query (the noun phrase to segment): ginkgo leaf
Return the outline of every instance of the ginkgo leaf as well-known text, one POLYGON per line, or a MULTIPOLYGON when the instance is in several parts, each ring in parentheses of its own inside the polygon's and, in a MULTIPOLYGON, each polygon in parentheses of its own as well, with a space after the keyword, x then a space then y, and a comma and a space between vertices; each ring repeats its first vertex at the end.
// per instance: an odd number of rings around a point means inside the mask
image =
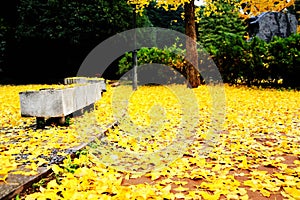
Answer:
POLYGON ((261 192, 263 196, 268 197, 270 197, 271 194, 268 190, 262 189, 259 191, 261 192))
POLYGON ((160 172, 155 171, 153 172, 152 172, 148 174, 144 175, 147 177, 151 177, 152 182, 154 180, 158 180, 156 179, 160 178, 161 174, 160 172))
POLYGON ((300 199, 300 190, 294 187, 293 188, 289 187, 284 187, 284 191, 292 197, 296 199, 300 199))
POLYGON ((199 194, 204 198, 202 199, 209 200, 218 200, 220 198, 220 194, 209 194, 209 193, 204 191, 200 191, 199 194))
POLYGON ((64 170, 57 165, 58 164, 53 164, 51 168, 54 173, 57 174, 64 172, 62 171, 64 170))
POLYGON ((0 181, 6 183, 7 183, 6 180, 8 176, 8 174, 6 174, 2 177, 0 177, 0 181))
POLYGON ((190 188, 185 188, 181 186, 178 187, 173 189, 174 191, 183 192, 190 190, 188 189, 190 188))

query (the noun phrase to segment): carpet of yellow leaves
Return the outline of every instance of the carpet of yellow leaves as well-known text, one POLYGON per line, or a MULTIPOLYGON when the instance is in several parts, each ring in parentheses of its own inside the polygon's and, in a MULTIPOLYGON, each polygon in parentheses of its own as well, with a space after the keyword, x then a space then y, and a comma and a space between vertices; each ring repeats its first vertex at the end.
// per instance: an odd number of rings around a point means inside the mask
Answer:
MULTIPOLYGON (((5 182, 9 172, 10 173, 28 175, 32 175, 37 174, 37 168, 48 163, 47 155, 49 157, 54 149, 59 150, 64 150, 77 145, 80 143, 78 135, 75 131, 74 127, 70 126, 69 128, 63 127, 53 127, 45 129, 34 129, 35 122, 35 118, 31 117, 29 118, 21 117, 19 96, 19 92, 30 90, 38 90, 42 88, 58 88, 65 87, 62 85, 33 85, 19 86, 7 85, 5 86, 0 86, 0 167, 0 181, 5 182), (18 171, 17 168, 26 163, 28 171, 18 171)), ((61 151, 59 154, 63 154, 61 151)))
MULTIPOLYGON (((281 91, 273 89, 261 89, 242 87, 225 86, 226 96, 226 119, 211 152, 203 153, 202 148, 211 124, 210 114, 211 102, 209 93, 205 85, 193 90, 197 97, 200 116, 195 139, 182 156, 163 168, 149 172, 144 175, 122 172, 115 166, 107 166, 97 157, 92 154, 82 155, 74 159, 68 158, 60 165, 53 165, 52 169, 58 177, 49 182, 46 187, 40 187, 40 192, 28 195, 22 198, 31 199, 178 199, 300 199, 300 93, 296 91, 281 91)), ((67 148, 80 142, 78 135, 78 122, 68 128, 62 127, 54 127, 44 130, 34 130, 30 128, 24 128, 34 123, 31 118, 21 118, 19 111, 18 92, 41 86, 0 86, 1 101, 1 131, 0 156, 2 181, 6 181, 4 177, 20 163, 16 159, 15 154, 27 152, 31 156, 24 160, 30 160, 31 171, 44 162, 37 154, 46 154, 53 148, 67 148)), ((161 86, 142 87, 132 96, 129 110, 133 123, 147 126, 153 120, 160 120, 155 116, 149 115, 149 111, 152 107, 147 102, 158 103, 164 112, 159 109, 154 112, 170 120, 167 125, 160 134, 150 132, 142 136, 142 142, 138 141, 118 128, 112 129, 107 133, 108 141, 127 151, 148 152, 164 147, 173 139, 176 120, 180 119, 180 112, 174 105, 180 103, 161 86), (150 90, 153 95, 144 95, 150 90)), ((111 103, 113 88, 108 87, 108 91, 97 104, 95 113, 99 124, 104 125, 113 121, 111 103)))

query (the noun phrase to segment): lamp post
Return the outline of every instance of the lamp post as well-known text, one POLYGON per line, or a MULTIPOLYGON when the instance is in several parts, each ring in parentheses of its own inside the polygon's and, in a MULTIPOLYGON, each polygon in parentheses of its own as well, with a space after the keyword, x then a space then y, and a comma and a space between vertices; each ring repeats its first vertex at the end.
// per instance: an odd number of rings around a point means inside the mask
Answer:
POLYGON ((137 58, 136 41, 136 30, 135 30, 137 26, 136 23, 136 6, 134 3, 133 8, 133 20, 134 36, 133 35, 134 50, 132 52, 132 59, 133 69, 132 74, 133 72, 132 77, 133 77, 132 84, 132 88, 134 91, 137 90, 137 64, 138 66, 137 58))

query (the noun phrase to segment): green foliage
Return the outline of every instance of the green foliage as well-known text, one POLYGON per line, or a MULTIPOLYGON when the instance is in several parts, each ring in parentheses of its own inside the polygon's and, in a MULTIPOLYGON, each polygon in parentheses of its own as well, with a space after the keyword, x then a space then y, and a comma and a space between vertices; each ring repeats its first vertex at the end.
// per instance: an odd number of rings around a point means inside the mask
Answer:
POLYGON ((155 7, 155 2, 151 2, 149 6, 146 9, 145 15, 146 14, 153 25, 153 26, 158 27, 166 28, 170 29, 184 33, 185 32, 184 21, 181 15, 184 11, 185 10, 181 7, 180 7, 176 10, 170 10, 166 11, 165 9, 157 7, 155 7))
POLYGON ((38 188, 42 187, 46 185, 46 180, 47 179, 43 178, 41 180, 37 182, 32 184, 33 189, 34 188, 38 188))
POLYGON ((76 151, 75 155, 76 153, 76 157, 79 157, 81 155, 87 155, 88 153, 88 149, 84 148, 86 149, 83 149, 76 151))
POLYGON ((256 37, 254 39, 249 42, 245 41, 244 40, 240 48, 244 49, 244 53, 241 55, 245 57, 244 58, 241 62, 244 68, 244 74, 243 78, 247 80, 245 81, 249 84, 262 80, 265 80, 269 78, 270 72, 268 68, 268 63, 267 59, 269 59, 268 54, 268 43, 256 37))
POLYGON ((238 14, 235 10, 234 4, 228 4, 223 1, 219 0, 214 0, 214 4, 218 10, 216 12, 212 12, 208 15, 204 13, 204 8, 200 10, 199 17, 200 17, 198 29, 198 41, 207 49, 208 53, 215 54, 219 47, 223 46, 227 39, 231 39, 234 37, 238 37, 246 35, 246 28, 245 24, 243 20, 239 18, 238 14))
MULTIPOLYGON (((17 38, 28 37, 33 37, 49 39, 68 39, 73 43, 77 43, 83 40, 97 38, 102 40, 116 33, 128 29, 132 27, 132 9, 125 1, 109 0, 85 0, 81 1, 77 0, 68 1, 64 0, 63 1, 53 0, 44 1, 38 0, 21 0, 18 9, 19 22, 17 28, 17 38)), ((138 21, 138 23, 147 23, 148 21, 145 17, 141 17, 138 21)))
POLYGON ((245 41, 246 29, 244 21, 238 17, 238 13, 234 11, 232 4, 227 4, 219 0, 214 1, 219 12, 215 13, 213 12, 208 15, 204 15, 203 8, 200 12, 201 19, 199 23, 199 40, 204 47, 214 60, 220 71, 224 82, 233 83, 239 82, 249 84, 270 84, 274 85, 278 80, 283 79, 283 83, 287 86, 293 86, 300 85, 297 76, 299 73, 299 34, 291 36, 287 38, 282 38, 276 37, 269 43, 255 37, 250 41, 245 41))
POLYGON ((231 35, 226 37, 222 43, 222 44, 217 47, 215 46, 211 46, 207 48, 210 52, 213 58, 215 63, 218 67, 222 76, 224 82, 229 82, 233 80, 237 80, 239 78, 244 76, 245 69, 243 70, 244 66, 240 63, 245 60, 241 59, 241 58, 243 54, 243 50, 241 49, 243 44, 243 39, 237 35, 231 35))
POLYGON ((222 75, 224 82, 233 83, 238 83, 236 82, 251 84, 278 86, 282 82, 285 87, 291 86, 294 87, 299 87, 300 83, 298 76, 300 71, 300 34, 296 34, 286 38, 275 37, 270 43, 268 43, 256 37, 255 37, 250 41, 243 40, 242 37, 235 36, 229 37, 224 40, 223 46, 221 46, 214 52, 213 56, 214 60, 222 75))
POLYGON ((67 126, 71 125, 72 121, 70 116, 66 116, 65 121, 65 125, 67 126))
MULTIPOLYGON (((155 63, 156 64, 160 64, 168 66, 177 71, 181 74, 186 77, 185 63, 184 58, 184 51, 176 46, 175 44, 173 47, 172 47, 161 49, 155 47, 153 48, 141 48, 141 49, 137 51, 138 65, 139 67, 144 65, 147 64, 155 63)), ((119 69, 118 73, 123 74, 130 70, 132 67, 132 53, 126 53, 124 57, 119 61, 119 69)), ((171 77, 175 79, 179 77, 173 77, 177 73, 168 74, 168 72, 162 68, 160 72, 158 72, 160 76, 165 77, 163 78, 171 77)), ((143 70, 143 68, 138 68, 139 70, 143 70)), ((179 75, 178 72, 177 75, 179 75)))
MULTIPOLYGON (((6 56, 5 69, 6 74, 13 81, 17 81, 21 80, 24 83, 33 82, 47 83, 59 82, 63 77, 75 76, 83 60, 90 51, 102 41, 115 34, 133 28, 133 8, 127 4, 126 0, 45 0, 19 0, 17 8, 17 13, 13 13, 18 20, 14 23, 9 35, 8 52, 6 56)), ((141 16, 137 16, 137 26, 149 26, 152 24, 145 15, 141 16)))
POLYGON ((300 81, 299 77, 300 71, 300 33, 294 34, 287 38, 281 38, 277 37, 273 39, 270 44, 268 51, 270 60, 269 61, 269 66, 272 73, 272 77, 276 79, 281 78, 284 80, 284 84, 288 86, 300 87, 300 81))
POLYGON ((68 172, 74 173, 76 169, 77 169, 81 166, 77 164, 72 162, 72 160, 70 156, 67 156, 65 160, 64 160, 62 165, 61 166, 68 172))
POLYGON ((199 22, 198 35, 198 39, 201 44, 205 49, 212 57, 214 61, 219 68, 221 74, 222 74, 224 82, 230 82, 239 78, 245 76, 244 72, 250 69, 244 66, 246 65, 240 63, 245 62, 245 58, 241 58, 245 50, 242 50, 244 41, 244 36, 246 33, 246 27, 242 19, 240 19, 237 12, 235 12, 234 5, 219 0, 215 0, 214 3, 218 11, 214 12, 209 12, 209 14, 205 14, 205 8, 201 8, 199 15, 200 19, 199 22))
MULTIPOLYGON (((211 52, 211 55, 221 74, 224 82, 233 84, 264 85, 291 87, 299 87, 300 83, 300 79, 298 77, 300 73, 300 34, 294 34, 287 38, 282 38, 276 37, 269 43, 266 42, 256 37, 249 41, 246 41, 243 37, 236 34, 228 33, 224 33, 226 36, 220 46, 210 46, 206 48, 211 52)), ((186 77, 185 70, 185 61, 183 56, 183 51, 176 47, 168 48, 170 49, 143 48, 138 51, 138 62, 139 66, 149 63, 158 63, 170 66, 178 71, 186 77)), ((132 53, 128 53, 120 60, 119 67, 119 73, 122 74, 126 72, 132 68, 132 53)))

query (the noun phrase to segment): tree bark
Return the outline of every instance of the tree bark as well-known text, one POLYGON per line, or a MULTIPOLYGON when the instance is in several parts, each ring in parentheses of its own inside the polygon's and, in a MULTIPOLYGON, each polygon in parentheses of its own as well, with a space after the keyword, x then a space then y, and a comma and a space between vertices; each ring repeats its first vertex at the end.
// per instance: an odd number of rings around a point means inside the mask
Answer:
POLYGON ((186 70, 188 82, 190 87, 195 88, 199 86, 200 84, 200 75, 198 67, 198 56, 196 40, 197 40, 196 32, 195 13, 195 9, 194 0, 189 1, 191 2, 185 3, 184 7, 185 17, 185 34, 192 39, 187 39, 186 44, 186 57, 187 63, 186 70))

